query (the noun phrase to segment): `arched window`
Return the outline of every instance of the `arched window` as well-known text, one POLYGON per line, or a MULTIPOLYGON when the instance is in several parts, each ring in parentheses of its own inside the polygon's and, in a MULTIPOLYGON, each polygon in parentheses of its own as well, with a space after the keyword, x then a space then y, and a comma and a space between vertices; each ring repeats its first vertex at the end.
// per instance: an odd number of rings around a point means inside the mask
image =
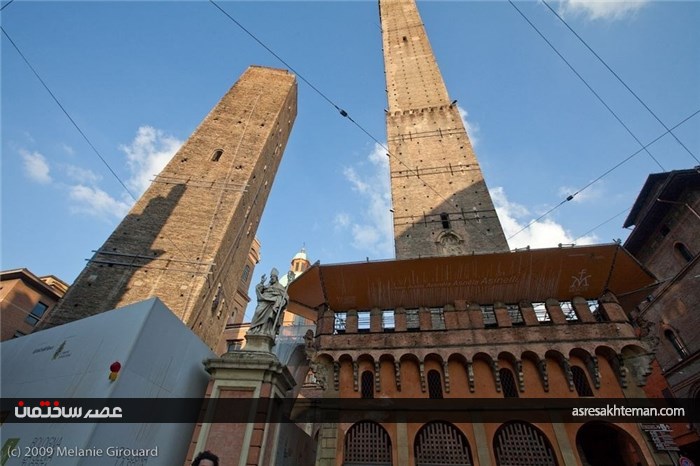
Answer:
POLYGON ((374 392, 374 374, 370 371, 363 371, 361 378, 361 394, 362 398, 373 398, 374 392))
POLYGON ((584 371, 583 369, 577 366, 572 366, 571 369, 573 378, 573 382, 577 392, 578 396, 587 397, 593 396, 593 394, 584 371))
POLYGON ((550 443, 544 434, 532 425, 525 422, 515 421, 502 425, 495 434, 493 446, 497 465, 502 466, 521 465, 526 464, 542 466, 558 466, 550 443))
POLYGON ((676 242, 674 245, 675 250, 685 262, 689 262, 692 261, 694 256, 690 251, 685 244, 680 242, 676 242))
POLYGON ((414 445, 415 466, 453 465, 462 466, 468 466, 472 465, 470 450, 468 442, 463 433, 457 428, 451 424, 440 421, 435 421, 427 424, 420 429, 416 436, 414 445))
POLYGON ((389 436, 385 429, 380 425, 371 421, 362 421, 353 425, 348 431, 345 438, 344 464, 356 466, 391 466, 392 462, 391 451, 391 441, 389 436))
POLYGON ((439 372, 435 370, 430 370, 427 375, 428 388, 429 394, 430 399, 442 399, 443 397, 441 377, 439 372))
POLYGON ((500 368, 499 373, 503 394, 506 399, 511 397, 515 398, 519 397, 517 388, 513 374, 511 370, 506 368, 500 368))
POLYGON ((216 162, 219 161, 223 153, 223 150, 221 149, 216 149, 212 155, 211 160, 212 161, 216 162))
POLYGON ((670 329, 665 329, 664 334, 667 339, 671 344, 682 359, 686 359, 689 355, 688 351, 685 346, 677 335, 674 331, 670 329))

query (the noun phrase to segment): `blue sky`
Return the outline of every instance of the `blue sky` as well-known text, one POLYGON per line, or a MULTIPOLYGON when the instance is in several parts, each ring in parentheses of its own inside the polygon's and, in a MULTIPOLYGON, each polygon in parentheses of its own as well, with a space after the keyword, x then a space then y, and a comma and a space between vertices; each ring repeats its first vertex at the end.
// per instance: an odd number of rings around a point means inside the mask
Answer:
MULTIPOLYGON (((647 148, 663 169, 644 150, 524 232, 512 234, 641 148, 639 144, 507 1, 423 1, 418 6, 451 97, 458 100, 511 247, 550 247, 562 243, 605 243, 628 234, 622 227, 626 212, 589 234, 590 230, 631 206, 648 173, 693 167, 699 163, 668 134, 647 148)), ((40 2, 16 0, 0 12, 2 25, 87 137, 132 192, 140 192, 249 64, 285 67, 209 2, 40 2)), ((133 202, 39 82, 3 34, 2 39, 2 246, 0 260, 1 269, 25 267, 40 275, 53 274, 71 283, 95 249, 99 248, 133 202)), ((255 275, 286 268, 292 256, 305 244, 311 260, 330 263, 389 258, 394 256, 385 152, 305 83, 300 82, 298 115, 258 232, 263 256, 255 275)), ((379 140, 385 141, 384 109, 386 104, 378 10, 376 1, 326 2, 220 2, 221 6, 379 140)), ((700 109, 700 2, 591 2, 580 0, 549 3, 667 125, 673 127, 700 109)), ((664 128, 541 2, 528 1, 515 4, 574 67, 644 145, 665 133, 664 128)), ((700 114, 672 131, 694 155, 700 159, 700 114)))

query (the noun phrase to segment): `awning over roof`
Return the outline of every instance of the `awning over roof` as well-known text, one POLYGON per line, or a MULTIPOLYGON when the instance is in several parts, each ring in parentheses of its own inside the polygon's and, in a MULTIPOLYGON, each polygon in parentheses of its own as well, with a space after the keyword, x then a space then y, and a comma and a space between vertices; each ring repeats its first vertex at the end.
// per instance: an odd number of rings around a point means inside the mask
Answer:
POLYGON ((358 263, 323 265, 315 264, 289 286, 290 303, 288 311, 315 320, 317 308, 326 302, 334 310, 408 307, 437 307, 460 300, 485 304, 497 302, 516 303, 522 300, 540 302, 550 298, 569 300, 578 295, 593 300, 608 290, 612 291, 625 306, 634 306, 652 292, 655 278, 619 245, 607 245, 544 249, 481 255, 441 257, 358 263))

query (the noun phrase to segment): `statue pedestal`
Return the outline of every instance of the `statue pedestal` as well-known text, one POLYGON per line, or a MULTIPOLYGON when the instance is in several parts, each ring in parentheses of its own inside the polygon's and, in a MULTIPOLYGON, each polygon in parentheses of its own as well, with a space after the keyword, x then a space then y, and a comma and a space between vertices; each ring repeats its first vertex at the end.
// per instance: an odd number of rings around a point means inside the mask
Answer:
POLYGON ((245 337, 246 341, 246 345, 243 347, 243 351, 248 351, 263 352, 272 353, 272 348, 275 344, 275 339, 269 335, 257 334, 246 334, 245 337))
POLYGON ((261 466, 273 466, 280 463, 276 459, 284 454, 283 450, 278 451, 281 432, 286 424, 282 423, 282 412, 275 407, 287 397, 295 382, 290 372, 269 349, 275 340, 265 335, 247 336, 246 350, 226 353, 221 357, 204 361, 204 368, 212 376, 206 393, 207 401, 202 424, 195 427, 186 463, 190 465, 193 457, 200 451, 209 450, 225 460, 223 464, 234 466, 256 465, 261 466), (260 350, 252 349, 258 347, 264 348, 260 350))

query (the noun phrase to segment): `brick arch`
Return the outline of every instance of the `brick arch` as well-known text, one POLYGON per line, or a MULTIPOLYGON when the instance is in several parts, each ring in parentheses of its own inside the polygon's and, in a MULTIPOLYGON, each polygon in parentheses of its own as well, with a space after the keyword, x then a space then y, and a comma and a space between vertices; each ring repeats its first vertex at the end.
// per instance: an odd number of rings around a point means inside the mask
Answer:
POLYGON ((492 358, 492 356, 484 352, 478 352, 472 356, 472 366, 473 366, 476 391, 478 393, 480 389, 485 389, 490 392, 490 391, 494 390, 500 393, 501 389, 500 380, 497 375, 497 361, 492 358))
POLYGON ((598 358, 590 353, 590 352, 582 348, 574 348, 570 350, 569 355, 572 360, 576 359, 580 360, 582 364, 582 368, 586 373, 589 379, 593 382, 593 386, 597 389, 600 388, 600 373, 598 365, 598 358))
POLYGON ((522 361, 526 361, 531 363, 535 368, 537 372, 539 381, 544 392, 549 392, 549 377, 548 368, 546 363, 546 359, 542 358, 536 353, 532 351, 528 350, 523 352, 521 356, 522 361))
POLYGON ((504 465, 523 464, 523 458, 527 458, 527 463, 542 466, 557 466, 556 454, 546 434, 534 425, 525 421, 515 420, 501 425, 494 434, 493 448, 497 466, 504 465))
POLYGON ((545 359, 554 363, 553 365, 548 364, 548 369, 550 376, 550 380, 555 381, 557 380, 559 374, 563 375, 563 379, 568 387, 569 391, 574 392, 573 376, 571 372, 569 359, 560 351, 552 349, 547 351, 545 354, 545 359), (558 368, 558 373, 554 371, 554 367, 558 368))
POLYGON ((603 466, 608 466, 624 464, 635 464, 648 465, 637 441, 622 428, 612 423, 601 421, 592 421, 584 424, 579 428, 576 434, 576 446, 579 457, 582 463, 603 466))
POLYGON ((411 397, 411 396, 420 397, 424 397, 425 387, 425 381, 424 374, 422 371, 423 364, 415 354, 410 353, 406 353, 400 356, 400 380, 402 396, 411 397))
POLYGON ((623 388, 626 388, 628 383, 627 374, 627 370, 621 355, 616 352, 612 347, 605 345, 601 345, 595 348, 595 355, 605 360, 613 371, 618 380, 619 385, 623 388))
POLYGON ((462 431, 451 423, 443 421, 432 421, 422 426, 416 434, 414 441, 414 456, 416 466, 428 466, 440 464, 459 466, 471 466, 472 462, 470 446, 466 437, 462 431))
POLYGON ((392 443, 390 434, 382 425, 373 421, 365 420, 355 423, 350 427, 345 435, 344 446, 344 464, 351 464, 354 466, 392 466, 392 443))

